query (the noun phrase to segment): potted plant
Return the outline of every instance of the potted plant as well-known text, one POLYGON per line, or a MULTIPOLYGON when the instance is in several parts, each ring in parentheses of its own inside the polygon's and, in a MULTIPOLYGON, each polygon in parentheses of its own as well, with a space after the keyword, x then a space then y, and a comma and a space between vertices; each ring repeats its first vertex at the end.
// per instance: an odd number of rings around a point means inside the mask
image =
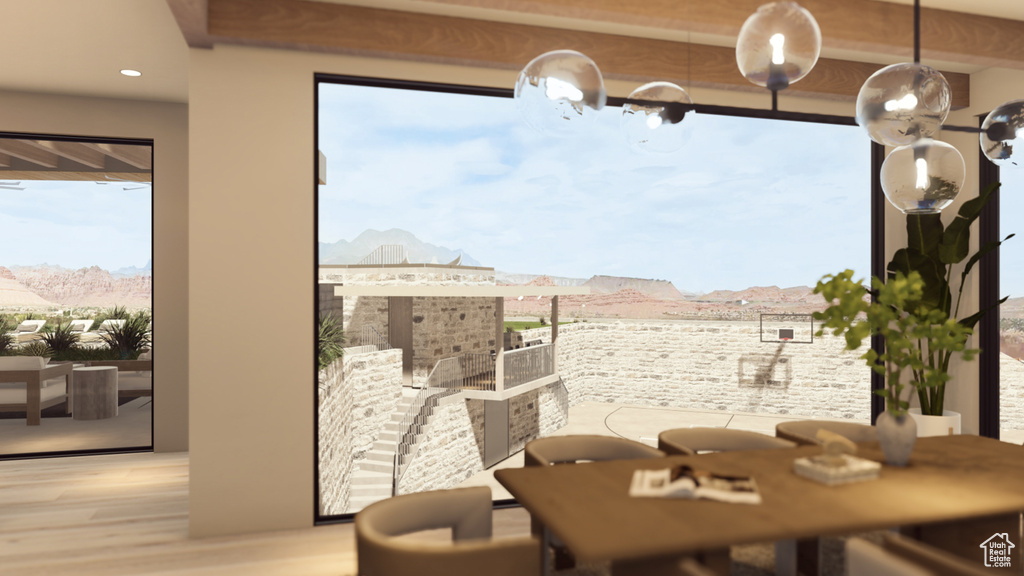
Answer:
POLYGON ((872 370, 884 376, 885 388, 874 391, 885 398, 886 410, 877 420, 880 441, 888 463, 905 466, 917 435, 917 423, 908 415, 909 395, 904 395, 904 389, 934 389, 944 386, 949 379, 948 368, 932 360, 937 357, 949 357, 958 353, 966 360, 971 360, 978 351, 965 346, 972 329, 948 317, 945 313, 922 302, 926 287, 918 272, 912 270, 908 275, 898 272, 886 282, 872 277, 870 290, 859 280, 853 280, 853 270, 847 270, 835 275, 825 275, 813 291, 822 295, 830 305, 823 311, 814 313, 814 318, 823 322, 818 336, 829 330, 835 335, 845 337, 847 350, 858 349, 869 336, 880 335, 886 344, 881 354, 870 348, 861 356, 872 370), (903 376, 908 372, 912 381, 907 385, 903 376))
MULTIPOLYGON (((890 280, 897 274, 909 275, 912 270, 918 272, 924 284, 922 297, 914 304, 940 311, 966 328, 973 329, 989 308, 959 319, 963 290, 970 272, 982 257, 998 247, 1003 241, 991 241, 971 255, 969 245, 971 227, 998 186, 994 183, 981 192, 977 198, 965 202, 948 226, 944 226, 939 214, 907 215, 908 246, 896 252, 887 267, 890 280), (966 261, 960 273, 960 281, 954 297, 950 281, 953 274, 953 267, 966 261)), ((945 382, 929 386, 918 370, 912 373, 911 381, 917 393, 919 408, 912 408, 909 412, 918 420, 919 436, 942 435, 960 431, 960 414, 944 409, 945 382)), ((928 349, 924 361, 947 373, 954 352, 928 349)))
MULTIPOLYGON (((991 241, 970 255, 969 242, 970 227, 977 219, 992 193, 997 189, 997 184, 988 187, 976 198, 964 203, 951 223, 944 227, 939 215, 908 215, 907 220, 908 246, 896 252, 887 269, 887 282, 873 277, 870 290, 852 279, 853 273, 848 270, 836 276, 826 275, 814 290, 824 296, 830 305, 825 311, 815 314, 816 318, 825 322, 819 335, 828 327, 835 335, 845 334, 848 349, 857 349, 868 335, 880 334, 885 342, 885 352, 879 356, 872 349, 862 356, 874 370, 886 376, 886 389, 876 391, 887 398, 887 414, 899 420, 909 411, 909 401, 902 399, 903 388, 908 385, 916 392, 920 407, 917 419, 924 434, 935 434, 926 430, 937 428, 939 433, 948 433, 949 424, 935 426, 920 423, 951 413, 944 406, 944 395, 949 376, 950 361, 957 354, 970 361, 978 351, 966 348, 966 340, 979 320, 989 309, 959 319, 961 299, 968 274, 982 257, 998 247, 1003 241, 991 241), (955 299, 950 284, 954 266, 965 261, 955 299), (866 301, 869 293, 875 296, 874 303, 866 301), (901 379, 905 370, 908 376, 906 385, 901 379)), ((955 431, 959 432, 959 415, 955 414, 955 431)))

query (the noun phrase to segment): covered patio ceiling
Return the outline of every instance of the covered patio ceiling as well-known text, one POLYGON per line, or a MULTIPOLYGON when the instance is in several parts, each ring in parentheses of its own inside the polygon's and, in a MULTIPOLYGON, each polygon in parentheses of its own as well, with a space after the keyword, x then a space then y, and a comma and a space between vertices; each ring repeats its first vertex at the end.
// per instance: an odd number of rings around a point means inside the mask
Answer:
POLYGON ((0 180, 51 180, 131 182, 150 182, 152 178, 152 147, 144 145, 138 145, 67 141, 0 138, 0 180))

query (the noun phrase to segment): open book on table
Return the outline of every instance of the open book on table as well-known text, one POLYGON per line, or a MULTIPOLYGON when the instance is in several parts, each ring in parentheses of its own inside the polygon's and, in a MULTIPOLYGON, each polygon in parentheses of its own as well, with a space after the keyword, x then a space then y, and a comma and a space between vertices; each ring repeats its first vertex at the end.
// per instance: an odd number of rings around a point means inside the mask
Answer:
POLYGON ((753 477, 724 476, 701 470, 696 470, 686 465, 669 468, 649 470, 636 470, 633 475, 629 491, 630 497, 647 497, 705 499, 732 503, 761 504, 761 497, 753 477))

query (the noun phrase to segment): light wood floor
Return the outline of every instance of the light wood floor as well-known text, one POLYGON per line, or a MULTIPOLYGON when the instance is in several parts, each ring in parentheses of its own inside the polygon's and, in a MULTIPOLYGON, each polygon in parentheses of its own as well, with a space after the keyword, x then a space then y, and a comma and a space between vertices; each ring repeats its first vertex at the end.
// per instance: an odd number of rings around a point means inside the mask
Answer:
MULTIPOLYGON (((0 575, 34 576, 39 575, 109 576, 130 575, 354 575, 356 571, 354 538, 352 524, 324 526, 302 530, 194 540, 188 538, 188 454, 133 454, 0 462, 0 575)), ((528 533, 528 515, 519 508, 495 512, 495 536, 528 533)))

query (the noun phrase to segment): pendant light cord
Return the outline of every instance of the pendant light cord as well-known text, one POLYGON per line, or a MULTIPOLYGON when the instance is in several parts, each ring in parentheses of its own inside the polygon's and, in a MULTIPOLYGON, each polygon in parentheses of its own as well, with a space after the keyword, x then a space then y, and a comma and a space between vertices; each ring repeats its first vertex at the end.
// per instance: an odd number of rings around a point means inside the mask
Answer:
POLYGON ((920 0, 914 0, 914 64, 920 64, 920 0))

